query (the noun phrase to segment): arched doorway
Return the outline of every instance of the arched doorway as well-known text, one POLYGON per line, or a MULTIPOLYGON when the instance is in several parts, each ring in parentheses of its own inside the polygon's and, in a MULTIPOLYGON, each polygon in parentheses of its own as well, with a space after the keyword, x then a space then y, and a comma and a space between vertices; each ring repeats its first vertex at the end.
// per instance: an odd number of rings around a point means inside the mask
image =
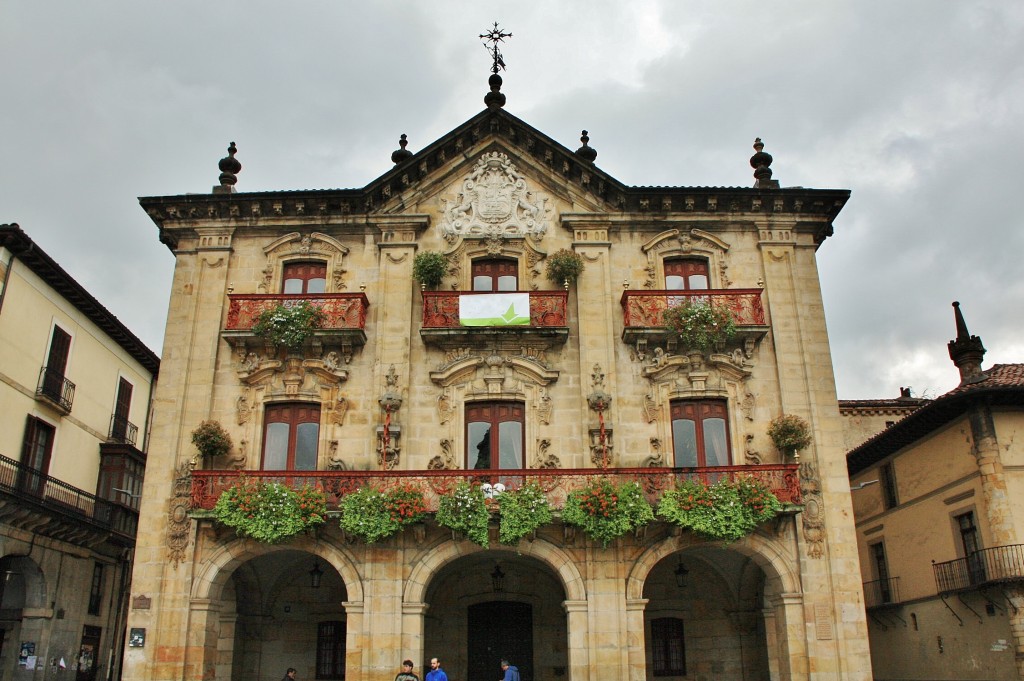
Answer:
POLYGON ((568 634, 567 619, 563 604, 567 596, 559 577, 547 565, 532 557, 499 551, 485 551, 458 558, 442 567, 427 586, 426 601, 429 605, 424 622, 424 658, 438 657, 451 678, 485 681, 495 681, 501 677, 500 660, 506 658, 519 668, 523 681, 558 681, 565 678, 568 664, 568 634))

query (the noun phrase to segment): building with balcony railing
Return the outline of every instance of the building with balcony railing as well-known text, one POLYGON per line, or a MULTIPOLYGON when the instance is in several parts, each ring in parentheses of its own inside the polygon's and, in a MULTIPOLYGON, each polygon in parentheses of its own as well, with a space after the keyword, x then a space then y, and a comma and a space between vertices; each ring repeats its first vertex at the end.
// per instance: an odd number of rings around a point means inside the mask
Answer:
MULTIPOLYGON (((145 443, 139 441, 139 425, 146 432, 159 359, 17 225, 0 225, 0 434, 0 572, 3 576, 0 600, 0 626, 10 650, 31 650, 43 670, 51 659, 73 661, 79 681, 114 678, 120 675, 128 602, 124 592, 129 578, 139 519, 139 502, 146 463, 145 443)), ((0 675, 8 679, 30 679, 36 674, 14 653, 0 657, 0 675)))
POLYGON ((222 182, 210 193, 140 199, 176 261, 164 360, 150 450, 132 598, 145 598, 128 623, 146 638, 131 650, 128 674, 138 681, 217 678, 271 681, 285 657, 301 678, 368 680, 394 673, 395 660, 441 656, 452 679, 487 679, 500 656, 510 657, 529 681, 677 678, 868 678, 867 637, 835 393, 815 260, 850 192, 780 187, 758 140, 753 188, 628 186, 599 168, 587 141, 575 152, 495 105, 414 153, 399 149, 384 173, 361 189, 236 192, 240 164, 233 144, 221 164, 222 182), (761 480, 783 503, 783 513, 727 545, 660 519, 604 545, 562 521, 568 496, 596 480, 635 482, 653 505, 686 480, 748 479, 761 480), (243 538, 214 518, 217 499, 245 479, 320 487, 327 495, 328 521, 309 534, 271 545, 243 538), (502 545, 494 527, 487 548, 439 525, 434 515, 443 496, 462 480, 492 491, 537 482, 556 516, 516 545, 502 545), (411 486, 424 492, 428 516, 414 528, 371 545, 342 531, 336 513, 345 496, 364 487, 411 486), (728 315, 728 330, 699 348, 665 325, 664 310, 688 304, 728 315), (271 342, 259 315, 306 306, 323 308, 325 318, 290 341, 271 342), (782 413, 798 414, 810 424, 813 444, 795 455, 777 450, 766 429, 782 413), (201 421, 217 420, 234 442, 227 455, 201 456, 189 437, 201 421), (585 266, 578 280, 547 276, 547 265, 554 254, 585 266), (440 283, 413 280, 416 258, 426 252, 442 273, 440 283))
POLYGON ((958 305, 954 303, 957 338, 949 343, 949 355, 960 371, 961 385, 936 399, 912 404, 908 394, 884 404, 853 405, 899 419, 848 453, 848 458, 875 678, 983 679, 1024 679, 1024 466, 1024 449, 1019 436, 1024 428, 1024 364, 1001 364, 982 371, 983 346, 979 337, 970 335, 958 305))

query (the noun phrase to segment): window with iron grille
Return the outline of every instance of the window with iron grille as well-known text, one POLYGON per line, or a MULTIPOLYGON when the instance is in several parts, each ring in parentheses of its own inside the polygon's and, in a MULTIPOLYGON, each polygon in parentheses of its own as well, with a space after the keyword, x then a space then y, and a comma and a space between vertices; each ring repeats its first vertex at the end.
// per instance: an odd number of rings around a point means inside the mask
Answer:
POLYGON ((657 677, 670 676, 682 676, 686 674, 684 631, 683 619, 674 617, 656 618, 651 621, 652 667, 653 676, 657 677))
POLYGON ((331 680, 345 679, 345 647, 346 625, 344 621, 328 621, 319 623, 317 639, 316 670, 316 679, 331 680))
POLYGON ((103 584, 104 566, 97 562, 94 567, 90 589, 88 608, 88 613, 92 615, 100 615, 103 590, 103 584))

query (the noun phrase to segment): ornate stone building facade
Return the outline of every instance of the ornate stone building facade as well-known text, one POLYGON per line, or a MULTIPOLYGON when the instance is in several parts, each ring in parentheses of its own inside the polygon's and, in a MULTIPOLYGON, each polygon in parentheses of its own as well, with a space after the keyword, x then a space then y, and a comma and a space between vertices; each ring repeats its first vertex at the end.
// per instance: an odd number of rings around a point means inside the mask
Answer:
POLYGON ((508 113, 494 75, 487 109, 413 155, 402 144, 393 167, 362 189, 236 193, 234 146, 212 194, 144 198, 140 201, 177 260, 142 519, 129 626, 146 638, 127 652, 127 679, 274 679, 292 665, 303 679, 377 680, 397 671, 400 660, 439 657, 453 680, 487 678, 507 655, 530 681, 678 678, 868 679, 867 638, 843 446, 815 257, 849 195, 846 190, 781 189, 757 140, 754 188, 640 187, 626 185, 599 169, 586 135, 575 153, 508 113), (345 536, 333 518, 311 535, 273 546, 240 538, 208 517, 217 495, 239 474, 280 478, 316 480, 328 490, 329 503, 361 481, 411 481, 427 489, 430 506, 449 481, 463 477, 512 487, 540 475, 556 508, 569 489, 597 476, 643 481, 652 500, 682 477, 754 475, 768 482, 786 503, 785 513, 738 542, 709 541, 660 521, 603 546, 557 520, 513 547, 492 540, 486 550, 431 521, 374 545, 345 536), (703 350, 681 344, 663 325, 662 310, 683 300, 709 301, 732 311, 736 337, 703 350), (279 352, 251 330, 261 309, 304 299, 326 310, 326 322, 297 352, 279 352), (795 460, 775 450, 765 429, 780 413, 798 414, 810 422, 814 443, 795 460), (210 417, 228 427, 236 448, 221 460, 199 462, 188 433, 210 417), (412 280, 414 258, 421 252, 444 253, 449 264, 438 288, 426 289, 412 280), (562 248, 580 256, 585 268, 576 282, 551 282, 546 263, 562 248))

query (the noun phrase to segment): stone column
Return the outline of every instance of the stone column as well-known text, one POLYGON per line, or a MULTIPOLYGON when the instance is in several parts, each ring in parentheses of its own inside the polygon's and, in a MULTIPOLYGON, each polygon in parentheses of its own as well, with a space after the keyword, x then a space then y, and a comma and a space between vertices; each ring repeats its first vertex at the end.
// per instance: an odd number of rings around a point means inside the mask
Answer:
POLYGON ((346 681, 362 681, 366 677, 363 671, 363 661, 365 640, 364 625, 364 603, 360 601, 348 601, 342 603, 346 613, 346 639, 345 658, 346 681))
MULTIPOLYGON (((424 643, 424 618, 429 606, 425 603, 402 603, 402 629, 401 634, 403 657, 419 662, 425 660, 423 647, 424 643)), ((427 670, 421 670, 416 671, 423 678, 427 670)))
POLYGON ((200 681, 211 678, 215 673, 218 661, 218 652, 220 604, 207 599, 193 599, 189 605, 188 619, 185 628, 187 634, 183 660, 183 667, 181 677, 184 681, 200 681))
POLYGON ((649 599, 626 599, 626 642, 628 654, 628 664, 629 668, 628 681, 646 681, 646 653, 644 612, 649 599))
MULTIPOLYGON (((773 618, 775 625, 774 632, 768 636, 775 639, 775 646, 769 648, 770 661, 774 656, 777 666, 777 678, 787 681, 801 681, 809 678, 809 662, 807 656, 807 647, 805 643, 806 631, 802 595, 797 593, 789 593, 770 598, 769 602, 775 613, 773 618)), ((766 619, 766 624, 770 621, 766 619)))
POLYGON ((568 637, 568 648, 567 653, 569 672, 566 681, 589 681, 591 677, 591 669, 589 657, 589 643, 590 639, 588 623, 588 601, 571 601, 567 600, 562 603, 567 615, 568 637))

